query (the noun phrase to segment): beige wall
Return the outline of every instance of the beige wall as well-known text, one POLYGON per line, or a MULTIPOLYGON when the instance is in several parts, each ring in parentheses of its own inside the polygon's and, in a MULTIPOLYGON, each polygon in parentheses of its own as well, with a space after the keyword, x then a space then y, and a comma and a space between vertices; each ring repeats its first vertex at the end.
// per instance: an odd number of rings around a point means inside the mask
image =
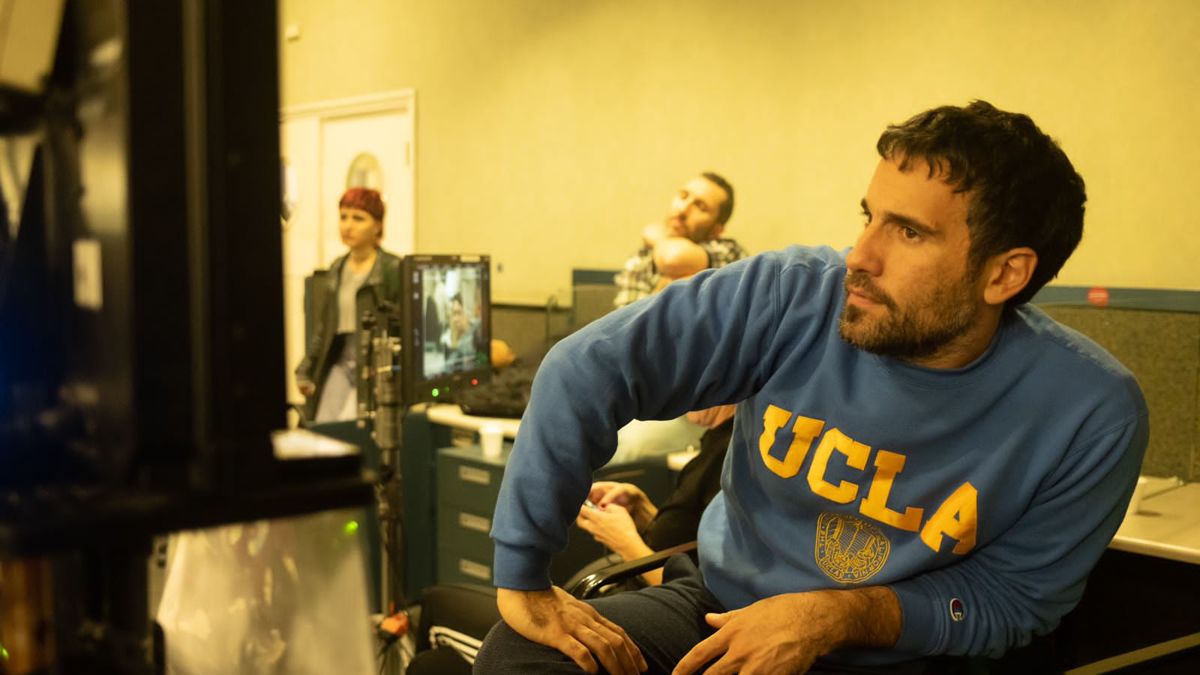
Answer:
POLYGON ((672 190, 698 170, 713 169, 729 177, 737 189, 737 207, 728 231, 755 252, 799 242, 849 246, 860 225, 857 205, 876 162, 873 145, 883 126, 935 105, 984 98, 1003 108, 1025 111, 1064 146, 1088 184, 1090 198, 1084 242, 1059 277, 1066 284, 1200 289, 1200 242, 1192 208, 1200 179, 1200 48, 1200 4, 1191 0, 896 1, 864 0, 281 0, 281 25, 299 25, 300 39, 282 43, 282 99, 285 106, 411 87, 417 91, 417 247, 420 252, 490 252, 495 263, 494 300, 535 303, 568 284, 570 267, 616 268, 636 247, 639 227, 662 214, 672 190))

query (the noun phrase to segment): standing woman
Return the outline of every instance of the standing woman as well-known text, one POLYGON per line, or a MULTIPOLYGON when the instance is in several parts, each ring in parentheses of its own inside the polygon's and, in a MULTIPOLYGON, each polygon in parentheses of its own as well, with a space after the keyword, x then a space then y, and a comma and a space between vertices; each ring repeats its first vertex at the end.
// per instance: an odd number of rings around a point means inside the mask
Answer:
POLYGON ((374 310, 383 302, 398 303, 401 295, 400 258, 381 250, 385 208, 379 192, 365 188, 349 188, 339 201, 339 226, 341 238, 350 250, 335 260, 327 272, 319 274, 313 286, 312 308, 314 319, 305 357, 295 371, 299 390, 307 397, 304 411, 306 419, 316 423, 355 419, 358 401, 366 395, 358 377, 357 348, 359 322, 365 312, 374 310))

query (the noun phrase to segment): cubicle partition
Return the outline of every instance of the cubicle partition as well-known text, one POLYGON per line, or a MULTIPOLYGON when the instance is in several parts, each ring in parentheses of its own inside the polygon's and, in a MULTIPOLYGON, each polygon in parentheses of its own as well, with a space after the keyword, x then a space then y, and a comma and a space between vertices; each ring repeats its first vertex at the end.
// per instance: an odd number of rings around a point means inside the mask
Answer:
POLYGON ((1150 289, 1055 287, 1045 288, 1034 300, 1055 319, 1087 335, 1107 349, 1133 372, 1145 394, 1150 414, 1150 439, 1141 474, 1172 479, 1161 481, 1139 511, 1131 512, 1092 574, 1080 605, 1066 617, 1052 638, 1049 650, 1039 651, 1032 665, 1051 669, 1090 664, 1086 672, 1097 673, 1142 662, 1146 672, 1196 672, 1200 665, 1200 614, 1194 600, 1200 596, 1200 408, 1200 292, 1150 289))

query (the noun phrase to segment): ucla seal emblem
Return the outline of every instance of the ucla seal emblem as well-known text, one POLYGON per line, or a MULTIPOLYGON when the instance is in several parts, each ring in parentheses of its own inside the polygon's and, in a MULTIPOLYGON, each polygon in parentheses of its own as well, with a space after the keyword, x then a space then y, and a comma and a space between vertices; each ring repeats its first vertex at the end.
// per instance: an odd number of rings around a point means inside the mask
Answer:
POLYGON ((818 519, 814 555, 816 563, 825 574, 839 583, 854 584, 864 582, 881 570, 890 554, 890 543, 879 527, 867 521, 848 514, 827 513, 820 514, 818 519))

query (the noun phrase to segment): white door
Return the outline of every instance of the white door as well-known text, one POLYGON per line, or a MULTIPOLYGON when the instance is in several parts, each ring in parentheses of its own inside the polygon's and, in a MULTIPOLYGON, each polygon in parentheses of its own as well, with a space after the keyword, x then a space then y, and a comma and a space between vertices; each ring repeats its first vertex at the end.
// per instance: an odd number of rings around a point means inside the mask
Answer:
POLYGON ((304 309, 304 280, 316 269, 323 269, 346 250, 338 231, 338 199, 348 187, 369 187, 380 191, 386 206, 383 249, 401 256, 414 250, 414 93, 408 90, 301 106, 282 111, 281 140, 284 168, 284 201, 290 214, 283 229, 286 346, 288 369, 288 399, 294 402, 301 401, 291 372, 303 357, 305 324, 304 309))
POLYGON ((384 198, 386 209, 383 248, 392 253, 401 255, 413 252, 413 173, 411 164, 412 118, 408 111, 332 118, 323 120, 321 125, 322 173, 320 202, 322 221, 322 260, 325 265, 346 251, 339 234, 337 204, 343 192, 349 187, 368 187, 378 190, 384 198))

